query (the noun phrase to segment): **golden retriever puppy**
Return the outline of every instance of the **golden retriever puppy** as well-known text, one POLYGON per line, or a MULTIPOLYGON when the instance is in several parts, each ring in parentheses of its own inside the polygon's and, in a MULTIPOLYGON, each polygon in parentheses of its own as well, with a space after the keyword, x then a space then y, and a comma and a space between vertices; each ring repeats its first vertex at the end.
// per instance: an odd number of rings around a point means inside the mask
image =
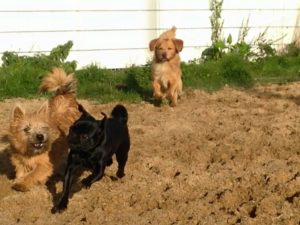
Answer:
POLYGON ((161 34, 159 38, 151 40, 149 44, 150 51, 154 51, 154 54, 152 64, 152 81, 153 95, 155 99, 161 101, 164 96, 169 100, 171 106, 176 106, 178 97, 182 91, 182 81, 181 76, 182 74, 180 66, 180 61, 179 52, 181 52, 183 48, 183 41, 175 38, 176 29, 174 26, 173 28, 161 34))
POLYGON ((76 81, 72 75, 67 75, 62 68, 54 68, 52 72, 45 78, 39 88, 40 92, 48 91, 55 92, 55 95, 41 105, 37 111, 29 113, 24 110, 20 105, 15 106, 12 112, 8 134, 8 139, 11 149, 11 161, 15 168, 16 176, 15 182, 12 188, 19 191, 28 191, 35 185, 39 183, 44 184, 47 180, 60 165, 67 155, 68 147, 65 135, 71 125, 80 115, 78 109, 78 105, 76 101, 76 81))

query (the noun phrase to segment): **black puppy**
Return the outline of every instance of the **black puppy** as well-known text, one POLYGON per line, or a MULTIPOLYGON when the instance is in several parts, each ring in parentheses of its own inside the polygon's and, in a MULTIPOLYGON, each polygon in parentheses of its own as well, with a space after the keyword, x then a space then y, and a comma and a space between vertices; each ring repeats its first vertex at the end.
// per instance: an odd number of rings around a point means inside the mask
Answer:
POLYGON ((52 209, 52 213, 61 212, 67 208, 69 195, 71 187, 72 181, 75 175, 74 173, 78 168, 83 167, 89 169, 93 173, 81 181, 83 187, 88 188, 96 181, 100 180, 103 177, 105 168, 113 163, 112 157, 115 153, 118 164, 118 169, 116 175, 120 178, 124 176, 124 170, 127 160, 130 147, 130 138, 127 125, 128 115, 126 108, 122 105, 119 104, 114 107, 109 118, 103 113, 104 117, 102 120, 97 120, 91 115, 79 104, 79 109, 82 113, 81 117, 69 128, 68 140, 70 151, 68 158, 67 167, 65 172, 62 195, 58 203, 52 209))

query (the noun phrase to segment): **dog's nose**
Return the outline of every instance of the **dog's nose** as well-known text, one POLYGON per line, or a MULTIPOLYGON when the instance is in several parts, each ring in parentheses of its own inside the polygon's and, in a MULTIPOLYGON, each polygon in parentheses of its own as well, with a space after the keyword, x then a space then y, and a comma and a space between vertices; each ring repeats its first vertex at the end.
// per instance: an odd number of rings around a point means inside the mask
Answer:
POLYGON ((44 139, 44 135, 42 134, 37 134, 36 137, 39 141, 43 141, 44 139))
POLYGON ((162 53, 162 57, 165 58, 166 58, 166 53, 162 53))

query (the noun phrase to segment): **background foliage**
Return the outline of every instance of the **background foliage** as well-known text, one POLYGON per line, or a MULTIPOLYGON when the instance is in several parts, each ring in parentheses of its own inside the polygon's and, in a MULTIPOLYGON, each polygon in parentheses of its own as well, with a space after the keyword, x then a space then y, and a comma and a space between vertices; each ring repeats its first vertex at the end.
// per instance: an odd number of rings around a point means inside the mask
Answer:
MULTIPOLYGON (((210 0, 210 7, 211 12, 210 20, 212 29, 211 40, 211 45, 205 49, 200 57, 182 64, 183 80, 184 89, 203 89, 209 91, 214 91, 219 89, 226 85, 242 88, 251 88, 255 83, 296 81, 300 79, 300 50, 295 42, 288 44, 279 54, 273 47, 274 41, 266 39, 267 28, 264 32, 258 34, 257 38, 251 42, 247 42, 246 38, 249 31, 248 20, 242 22, 242 23, 237 41, 234 43, 230 33, 225 39, 222 31, 224 22, 221 17, 223 0, 210 0)), ((151 72, 150 61, 145 65, 139 66, 133 65, 127 68, 114 70, 103 68, 93 64, 78 70, 76 61, 68 61, 67 58, 73 45, 72 41, 68 41, 67 43, 54 47, 49 55, 43 54, 38 54, 31 56, 21 56, 13 52, 5 52, 2 57, 2 64, 0 68, 0 100, 5 98, 20 97, 30 98, 42 96, 37 94, 37 89, 43 77, 55 66, 63 67, 69 73, 75 73, 79 83, 78 88, 78 92, 79 98, 93 99, 100 102, 119 101, 152 101, 151 80, 151 72)))

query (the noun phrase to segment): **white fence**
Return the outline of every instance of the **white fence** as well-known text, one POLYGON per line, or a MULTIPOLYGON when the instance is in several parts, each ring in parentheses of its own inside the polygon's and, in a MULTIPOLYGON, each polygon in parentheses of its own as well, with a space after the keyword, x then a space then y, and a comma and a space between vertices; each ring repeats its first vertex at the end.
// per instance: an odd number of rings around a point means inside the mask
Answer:
MULTIPOLYGON (((163 31, 173 26, 177 27, 177 37, 183 39, 185 46, 180 58, 186 61, 200 57, 202 49, 210 45, 211 29, 209 19, 210 14, 209 7, 209 0, 69 0, 45 0, 41 1, 31 0, 22 1, 18 0, 0 1, 0 54, 6 51, 14 51, 20 54, 48 53, 52 48, 69 40, 73 41, 74 45, 67 60, 77 60, 79 67, 95 63, 102 67, 113 68, 125 67, 134 64, 138 65, 143 64, 152 57, 148 49, 148 44, 150 40, 156 37, 163 31)), ((243 20, 249 19, 250 30, 246 40, 252 40, 268 27, 268 38, 275 40, 282 37, 276 47, 289 43, 296 38, 300 28, 299 19, 300 0, 224 0, 222 16, 224 20, 224 37, 232 33, 233 40, 237 40, 239 29, 243 20)))

